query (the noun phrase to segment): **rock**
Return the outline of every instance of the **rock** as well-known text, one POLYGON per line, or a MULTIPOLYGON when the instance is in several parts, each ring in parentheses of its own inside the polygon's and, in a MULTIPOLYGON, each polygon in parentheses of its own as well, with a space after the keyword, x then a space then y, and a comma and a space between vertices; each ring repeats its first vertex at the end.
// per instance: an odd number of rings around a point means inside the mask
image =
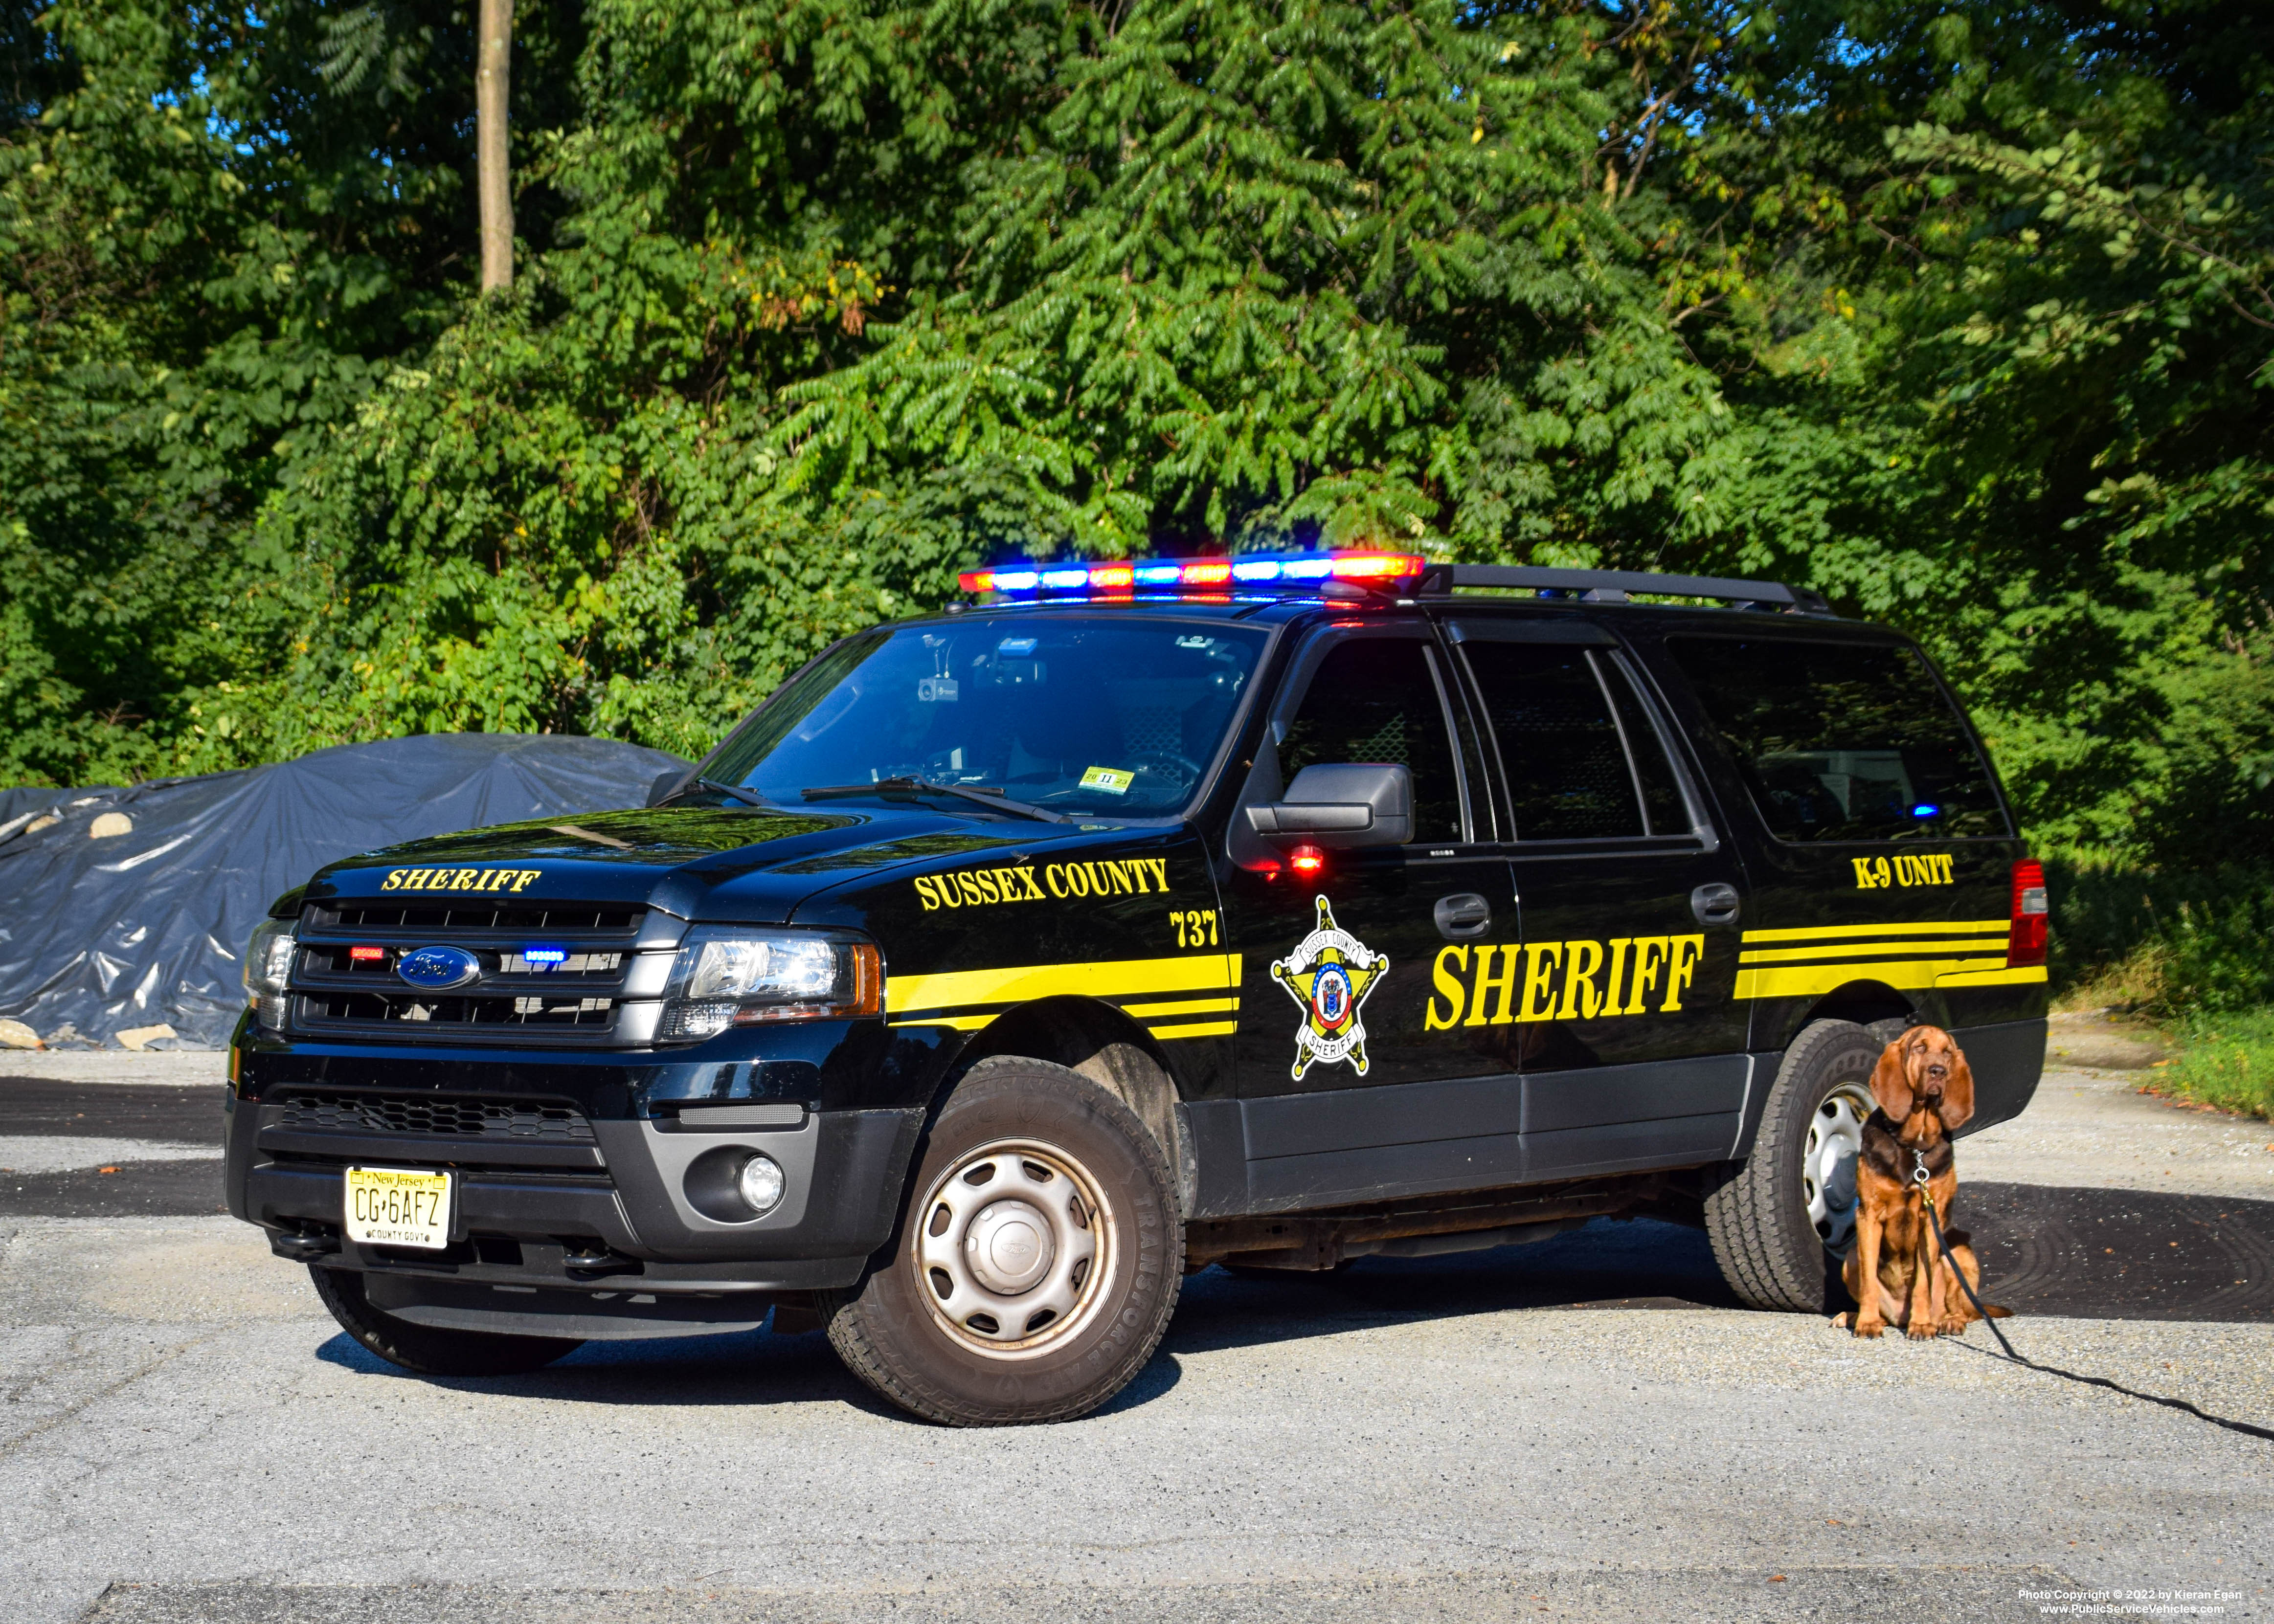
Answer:
POLYGON ((132 818, 124 813, 113 811, 101 814, 93 820, 89 831, 89 838, 97 839, 121 837, 132 832, 133 826, 132 818))
POLYGON ((115 1034, 122 1047, 133 1051, 143 1051, 153 1041, 175 1039, 178 1035, 169 1025, 162 1023, 147 1026, 121 1030, 115 1034))
POLYGON ((0 1047, 20 1049, 43 1049, 46 1046, 34 1030, 20 1021, 0 1019, 0 1047))

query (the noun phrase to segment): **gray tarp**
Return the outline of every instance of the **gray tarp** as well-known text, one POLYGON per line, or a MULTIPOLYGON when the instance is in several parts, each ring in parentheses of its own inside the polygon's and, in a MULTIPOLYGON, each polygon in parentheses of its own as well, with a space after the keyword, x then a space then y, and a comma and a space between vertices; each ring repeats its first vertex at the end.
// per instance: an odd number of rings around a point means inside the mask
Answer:
POLYGON ((118 788, 6 792, 0 804, 0 1011, 49 1036, 68 1023, 83 1036, 107 1043, 117 1031, 166 1023, 189 1048, 222 1046, 242 1008, 241 951, 271 901, 332 861, 390 844, 485 824, 642 805, 653 778, 680 758, 615 741, 547 735, 442 734, 339 747, 264 768, 118 788), (96 819, 123 814, 132 831, 95 838, 96 819), (28 825, 52 813, 59 821, 36 831, 28 825))

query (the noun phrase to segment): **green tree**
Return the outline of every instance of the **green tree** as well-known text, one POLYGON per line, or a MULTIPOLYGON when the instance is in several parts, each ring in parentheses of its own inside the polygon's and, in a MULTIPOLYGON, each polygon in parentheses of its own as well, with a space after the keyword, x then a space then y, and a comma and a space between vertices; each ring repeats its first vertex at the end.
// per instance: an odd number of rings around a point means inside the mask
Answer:
POLYGON ((1919 634, 1966 690, 2037 838, 2073 849, 2177 863, 2269 851, 2269 388, 2268 24, 2225 0, 1983 0, 1929 11, 1873 0, 1517 4, 617 0, 523 10, 511 89, 517 270, 508 296, 476 298, 471 2, 272 0, 227 16, 149 0, 9 11, 0 202, 0 774, 57 781, 236 764, 344 738, 468 726, 606 731, 691 751, 834 634, 945 597, 956 566, 990 556, 1389 541, 1442 555, 1775 574, 1919 634))

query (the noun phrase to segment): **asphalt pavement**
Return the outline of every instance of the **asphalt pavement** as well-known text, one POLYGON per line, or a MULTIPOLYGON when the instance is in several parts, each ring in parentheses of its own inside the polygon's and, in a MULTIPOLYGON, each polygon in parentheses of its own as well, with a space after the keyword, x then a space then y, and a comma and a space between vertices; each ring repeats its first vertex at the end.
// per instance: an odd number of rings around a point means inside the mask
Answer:
POLYGON ((2274 1443, 2156 1403, 2174 1396, 2242 1426, 2274 1426, 2274 1200, 2258 1199, 2274 1127, 2172 1110, 2105 1075, 2055 1073, 2025 1118, 1961 1147, 1962 1209, 2015 1344, 2044 1370, 2006 1364, 1979 1327, 1962 1341, 1857 1342, 1812 1317, 1750 1313, 1729 1300, 1698 1231, 1658 1222, 1599 1223, 1534 1245, 1416 1261, 1367 1259, 1334 1276, 1192 1276, 1161 1356, 1106 1411, 1064 1427, 959 1433, 915 1424, 870 1400, 814 1335, 693 1337, 588 1346, 552 1369, 506 1381, 422 1381, 382 1365, 336 1332, 298 1271, 218 1209, 218 1079, 185 1056, 121 1075, 0 1078, 0 1617, 46 1620, 644 1620, 1536 1619, 2018 1619, 2097 1591, 2184 1592, 2190 1600, 2082 1600, 2082 1606, 2219 1608, 2187 1616, 2274 1617, 2274 1443), (2127 1184, 2065 1182, 2076 1166, 2105 1177, 2135 1157, 2127 1184))

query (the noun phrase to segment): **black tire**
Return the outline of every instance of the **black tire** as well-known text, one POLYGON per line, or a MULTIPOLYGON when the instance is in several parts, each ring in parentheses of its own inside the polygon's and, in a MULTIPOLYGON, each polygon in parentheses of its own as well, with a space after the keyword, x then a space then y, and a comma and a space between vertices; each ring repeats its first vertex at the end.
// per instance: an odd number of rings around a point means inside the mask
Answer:
POLYGON ((1811 1221, 1803 1181, 1803 1154, 1811 1121, 1835 1094, 1861 1084, 1865 1090, 1883 1045, 1864 1028, 1851 1022, 1827 1019, 1811 1022, 1788 1049, 1766 1101, 1750 1158, 1730 1167, 1704 1203, 1706 1229, 1720 1271, 1731 1289, 1749 1307, 1774 1311, 1834 1312, 1847 1305, 1839 1255, 1829 1248, 1811 1221))
POLYGON ((1069 1419, 1089 1412, 1116 1395, 1151 1358, 1176 1304, 1183 1272, 1183 1231, 1173 1172, 1162 1147, 1120 1098, 1072 1069, 1008 1056, 982 1061, 959 1083, 934 1124, 895 1238, 861 1287, 828 1300, 828 1338, 847 1367, 884 1398, 922 1418, 953 1425, 1017 1425, 1069 1419), (990 1290, 979 1241, 990 1217, 1023 1208, 1050 1238, 1007 1255, 1043 1271, 1034 1286, 990 1290))
POLYGON ((418 1374, 443 1377, 486 1377, 525 1373, 553 1363, 582 1345, 581 1340, 478 1332, 421 1326, 386 1312, 367 1302, 361 1272, 311 1265, 309 1273, 318 1295, 343 1328, 360 1344, 390 1363, 418 1374))

